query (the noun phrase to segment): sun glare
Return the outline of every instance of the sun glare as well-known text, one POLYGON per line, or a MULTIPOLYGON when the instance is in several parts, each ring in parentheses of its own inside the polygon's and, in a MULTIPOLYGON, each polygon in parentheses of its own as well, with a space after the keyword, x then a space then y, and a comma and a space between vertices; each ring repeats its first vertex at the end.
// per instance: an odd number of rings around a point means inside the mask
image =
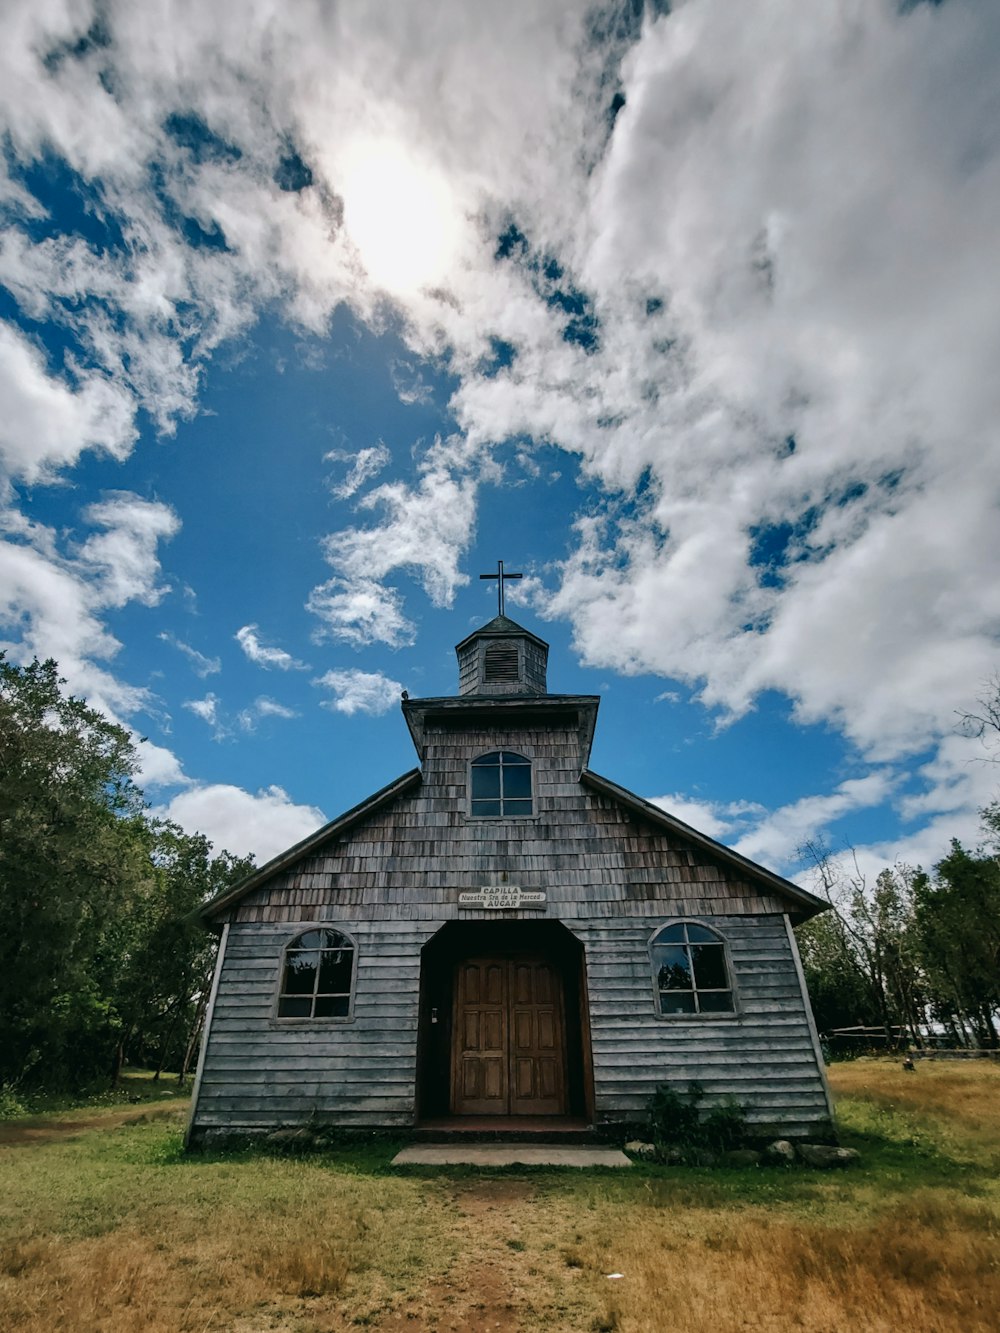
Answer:
POLYGON ((450 190, 438 174, 419 165, 396 144, 381 143, 361 147, 349 158, 343 183, 346 228, 373 282, 394 293, 404 295, 441 281, 454 257, 459 235, 458 218, 450 190))

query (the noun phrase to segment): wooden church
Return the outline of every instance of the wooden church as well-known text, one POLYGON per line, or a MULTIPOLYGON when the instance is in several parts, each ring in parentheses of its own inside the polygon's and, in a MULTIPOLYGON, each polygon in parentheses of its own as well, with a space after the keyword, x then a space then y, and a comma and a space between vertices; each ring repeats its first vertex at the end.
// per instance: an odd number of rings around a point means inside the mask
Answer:
POLYGON ((547 644, 502 613, 458 644, 459 694, 402 701, 402 710, 420 762, 416 767, 269 863, 203 909, 222 936, 193 1098, 189 1142, 311 1123, 355 1128, 422 1127, 427 1131, 595 1127, 643 1120, 656 1085, 701 1082, 708 1102, 735 1097, 762 1132, 804 1137, 828 1132, 831 1106, 792 927, 828 905, 588 768, 599 698, 547 692, 547 644))

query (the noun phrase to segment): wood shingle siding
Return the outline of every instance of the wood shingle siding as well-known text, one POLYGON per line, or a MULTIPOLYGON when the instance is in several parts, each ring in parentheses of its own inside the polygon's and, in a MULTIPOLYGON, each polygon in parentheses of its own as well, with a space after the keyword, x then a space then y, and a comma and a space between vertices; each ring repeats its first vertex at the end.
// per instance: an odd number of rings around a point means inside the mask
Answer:
POLYGON ((796 1135, 816 1131, 829 1121, 829 1103, 788 919, 801 919, 823 908, 822 902, 586 769, 597 700, 574 696, 496 697, 470 695, 403 703, 422 764, 210 904, 208 915, 229 925, 193 1111, 192 1133, 259 1131, 316 1119, 344 1126, 411 1126, 418 1114, 418 1075, 426 949, 450 923, 485 923, 495 932, 509 923, 559 922, 582 949, 581 993, 586 996, 585 1061, 596 1121, 641 1120, 657 1085, 702 1083, 708 1103, 738 1098, 753 1123, 796 1135), (657 928, 686 918, 702 922, 723 938, 731 968, 735 1014, 663 1017, 659 1013, 648 943, 657 928), (353 1007, 347 1019, 296 1021, 274 1017, 284 949, 302 930, 326 923, 350 935, 357 948, 353 1007), (498 749, 527 757, 533 768, 533 811, 530 817, 473 819, 469 813, 469 763, 498 749), (506 884, 546 894, 543 907, 501 910, 459 905, 459 893, 506 884))

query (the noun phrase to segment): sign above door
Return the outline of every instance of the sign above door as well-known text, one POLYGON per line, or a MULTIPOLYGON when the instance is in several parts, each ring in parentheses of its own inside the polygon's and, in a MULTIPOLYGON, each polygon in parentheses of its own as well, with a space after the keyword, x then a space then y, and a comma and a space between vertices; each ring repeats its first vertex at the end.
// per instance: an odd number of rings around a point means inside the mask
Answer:
POLYGON ((546 904, 546 893, 541 891, 528 891, 516 886, 506 885, 484 887, 475 891, 460 892, 458 902, 460 907, 472 907, 491 910, 507 910, 525 908, 544 908, 546 904))

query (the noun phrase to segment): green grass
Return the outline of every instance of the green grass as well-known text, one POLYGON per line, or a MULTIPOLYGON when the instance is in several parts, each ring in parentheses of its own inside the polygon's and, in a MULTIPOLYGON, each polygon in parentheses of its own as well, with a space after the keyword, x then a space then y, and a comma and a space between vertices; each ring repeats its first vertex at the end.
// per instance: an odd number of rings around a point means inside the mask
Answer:
POLYGON ((631 1333, 664 1328, 664 1280, 669 1275, 670 1325, 694 1333, 729 1333, 749 1326, 775 1330, 908 1329, 908 1333, 992 1330, 1000 1300, 1000 1130, 995 1111, 998 1069, 971 1062, 959 1071, 936 1065, 906 1076, 888 1061, 832 1070, 843 1140, 863 1153, 860 1167, 825 1174, 796 1167, 721 1169, 636 1166, 627 1171, 391 1169, 397 1143, 384 1138, 301 1157, 250 1148, 185 1155, 180 1147, 184 1107, 167 1098, 131 1108, 86 1109, 34 1118, 32 1132, 51 1135, 0 1148, 0 1327, 30 1333, 176 1333, 214 1329, 308 1333, 351 1328, 625 1330, 631 1333))
POLYGON ((125 1066, 122 1071, 117 1085, 102 1084, 84 1092, 0 1094, 0 1121, 15 1120, 28 1116, 70 1112, 81 1112, 94 1108, 125 1106, 155 1101, 186 1100, 190 1095, 190 1080, 182 1087, 178 1083, 176 1074, 164 1073, 154 1082, 154 1071, 125 1066))

